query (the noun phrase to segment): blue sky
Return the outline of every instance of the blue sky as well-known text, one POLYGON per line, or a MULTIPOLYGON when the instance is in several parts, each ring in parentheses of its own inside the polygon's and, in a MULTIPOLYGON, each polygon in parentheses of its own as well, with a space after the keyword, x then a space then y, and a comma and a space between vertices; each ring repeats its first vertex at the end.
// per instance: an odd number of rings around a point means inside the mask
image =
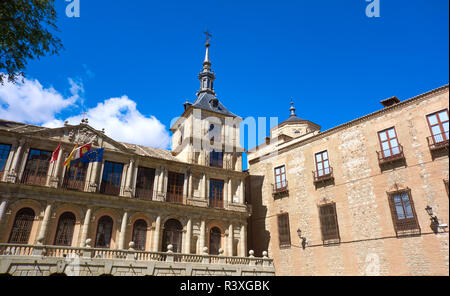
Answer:
POLYGON ((364 0, 279 1, 218 1, 150 1, 138 0, 128 1, 80 0, 80 18, 69 18, 64 14, 68 1, 55 0, 58 17, 59 36, 66 48, 61 54, 30 62, 27 69, 27 79, 37 80, 43 88, 78 103, 54 111, 55 120, 64 120, 79 114, 82 101, 86 111, 111 98, 128 98, 127 103, 136 103, 136 112, 147 118, 154 116, 168 130, 171 120, 182 114, 184 101, 188 99, 192 102, 199 87, 197 76, 202 66, 205 39, 203 32, 208 28, 213 35, 211 50, 212 66, 217 75, 215 87, 219 100, 234 113, 242 117, 280 117, 281 122, 289 116, 290 98, 294 99, 299 117, 313 121, 325 130, 380 109, 379 100, 394 96, 404 100, 448 83, 449 67, 449 0, 380 0, 381 16, 377 18, 368 18, 365 13, 368 3, 364 0))

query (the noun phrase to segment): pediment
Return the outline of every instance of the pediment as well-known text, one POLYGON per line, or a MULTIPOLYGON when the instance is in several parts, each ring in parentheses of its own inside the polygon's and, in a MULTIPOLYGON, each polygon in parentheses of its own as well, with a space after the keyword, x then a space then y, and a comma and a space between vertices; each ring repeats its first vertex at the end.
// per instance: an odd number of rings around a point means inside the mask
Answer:
POLYGON ((135 153, 122 144, 112 139, 102 132, 97 130, 86 124, 81 124, 75 126, 67 125, 61 128, 49 129, 43 129, 36 131, 32 131, 24 133, 23 134, 28 136, 54 140, 55 141, 59 141, 64 143, 77 144, 80 146, 90 143, 95 147, 100 147, 109 150, 124 152, 129 153, 135 153))

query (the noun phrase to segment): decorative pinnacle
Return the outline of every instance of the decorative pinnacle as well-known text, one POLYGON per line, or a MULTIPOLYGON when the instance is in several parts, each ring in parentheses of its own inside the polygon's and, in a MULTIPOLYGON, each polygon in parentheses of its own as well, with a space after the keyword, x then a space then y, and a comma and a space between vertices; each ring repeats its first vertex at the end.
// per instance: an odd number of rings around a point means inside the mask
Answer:
POLYGON ((292 98, 291 101, 291 109, 290 107, 291 116, 296 116, 296 112, 295 114, 296 108, 294 107, 294 103, 292 98))

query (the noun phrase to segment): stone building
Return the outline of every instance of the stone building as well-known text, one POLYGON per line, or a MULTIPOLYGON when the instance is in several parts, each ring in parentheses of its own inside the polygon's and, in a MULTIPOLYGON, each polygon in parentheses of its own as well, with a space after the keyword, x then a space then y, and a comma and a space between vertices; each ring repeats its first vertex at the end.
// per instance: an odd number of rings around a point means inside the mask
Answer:
MULTIPOLYGON (((161 261, 161 253, 185 254, 170 260, 183 264, 219 263, 221 274, 233 265, 231 274, 245 274, 246 265, 251 265, 251 274, 274 274, 267 257, 262 261, 248 261, 247 236, 247 221, 251 213, 251 207, 245 203, 244 183, 247 175, 242 169, 242 149, 239 143, 240 118, 229 111, 217 98, 213 86, 214 76, 209 58, 209 43, 207 43, 203 70, 199 75, 201 86, 194 103, 184 104, 184 113, 173 126, 173 150, 169 151, 118 142, 90 126, 87 119, 77 126, 66 123, 64 127, 52 129, 15 122, 0 120, 0 263, 0 273, 13 273, 21 263, 14 264, 16 256, 38 255, 44 253, 51 257, 59 257, 87 252, 89 260, 121 258, 117 250, 130 250, 149 261, 161 261), (104 148, 103 161, 67 168, 62 165, 76 145, 81 146, 92 143, 92 149, 104 148), (61 143, 61 149, 57 160, 51 163, 52 154, 61 143)), ((58 264, 55 260, 49 262, 47 273, 54 271, 58 264)), ((179 274, 196 274, 190 267, 179 274)), ((153 270, 143 274, 159 274, 153 270)), ((208 265, 210 273, 216 267, 208 265)), ((105 273, 114 273, 110 267, 105 273)), ((124 270, 116 274, 128 274, 124 270)))
POLYGON ((293 105, 289 119, 271 130, 271 137, 263 144, 250 151, 248 156, 250 177, 247 182, 249 198, 253 211, 250 224, 249 247, 256 251, 269 250, 278 275, 449 275, 449 239, 448 235, 449 207, 448 183, 449 173, 449 121, 448 117, 449 89, 448 85, 402 102, 395 97, 382 101, 383 109, 321 133, 320 125, 298 118, 293 105))

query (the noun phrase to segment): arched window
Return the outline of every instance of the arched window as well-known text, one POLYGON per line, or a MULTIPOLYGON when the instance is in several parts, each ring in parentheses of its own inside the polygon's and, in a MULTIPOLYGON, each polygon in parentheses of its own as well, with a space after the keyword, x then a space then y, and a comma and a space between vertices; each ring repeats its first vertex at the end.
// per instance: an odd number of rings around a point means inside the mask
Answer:
POLYGON ((110 248, 111 236, 112 236, 113 220, 108 216, 104 216, 99 219, 98 223, 95 248, 110 248))
POLYGON ((35 218, 35 213, 32 209, 28 208, 24 208, 17 212, 13 226, 10 234, 9 243, 18 244, 28 244, 33 222, 35 218))
POLYGON ((59 246, 71 246, 73 237, 74 229, 76 221, 76 218, 74 214, 70 212, 66 212, 61 215, 59 219, 55 238, 54 245, 59 246))
POLYGON ((219 255, 219 250, 221 247, 221 232, 219 228, 215 227, 210 230, 210 241, 209 245, 210 255, 219 255))
POLYGON ((147 223, 143 220, 137 220, 134 224, 133 229, 133 233, 132 240, 135 244, 135 248, 136 250, 145 251, 146 242, 147 230, 147 223))
POLYGON ((182 239, 182 234, 183 228, 181 224, 178 220, 172 219, 167 221, 164 225, 163 240, 162 251, 167 253, 167 249, 168 245, 173 245, 173 252, 176 253, 181 253, 182 239))

